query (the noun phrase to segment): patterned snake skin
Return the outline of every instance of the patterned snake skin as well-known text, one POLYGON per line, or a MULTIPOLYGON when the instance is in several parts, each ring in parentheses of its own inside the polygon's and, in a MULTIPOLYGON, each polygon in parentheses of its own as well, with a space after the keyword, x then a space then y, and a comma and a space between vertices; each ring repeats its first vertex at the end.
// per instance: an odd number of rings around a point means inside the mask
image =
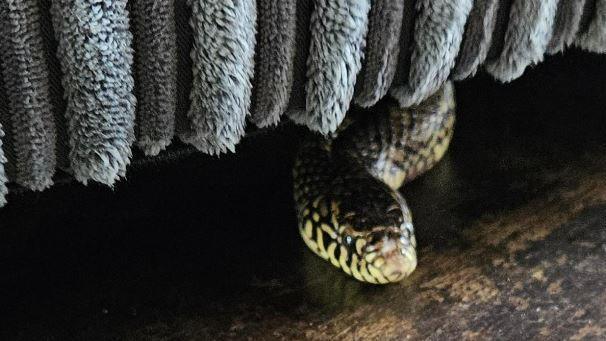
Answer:
POLYGON ((400 281, 411 273, 416 267, 416 243, 411 215, 405 200, 398 191, 402 185, 432 168, 442 157, 447 149, 452 136, 455 121, 453 85, 447 82, 438 92, 418 106, 405 109, 392 105, 383 113, 363 113, 349 117, 335 136, 329 139, 315 136, 305 141, 296 159, 293 171, 294 183, 294 193, 300 233, 307 246, 315 253, 360 281, 381 284, 400 281))

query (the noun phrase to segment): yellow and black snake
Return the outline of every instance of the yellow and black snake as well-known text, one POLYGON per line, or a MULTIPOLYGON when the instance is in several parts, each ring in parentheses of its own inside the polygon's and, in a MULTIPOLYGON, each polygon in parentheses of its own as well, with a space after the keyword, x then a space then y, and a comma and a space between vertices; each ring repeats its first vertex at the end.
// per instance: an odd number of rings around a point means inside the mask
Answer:
POLYGON ((451 83, 446 83, 439 91, 420 105, 409 108, 399 108, 394 104, 382 113, 361 113, 355 117, 348 117, 337 133, 329 139, 315 136, 305 141, 296 159, 293 170, 295 203, 299 222, 299 231, 307 246, 315 253, 360 281, 381 284, 399 281, 409 275, 416 267, 416 243, 411 215, 405 200, 398 191, 402 185, 433 167, 442 157, 447 149, 453 132, 455 117, 454 89, 451 83))

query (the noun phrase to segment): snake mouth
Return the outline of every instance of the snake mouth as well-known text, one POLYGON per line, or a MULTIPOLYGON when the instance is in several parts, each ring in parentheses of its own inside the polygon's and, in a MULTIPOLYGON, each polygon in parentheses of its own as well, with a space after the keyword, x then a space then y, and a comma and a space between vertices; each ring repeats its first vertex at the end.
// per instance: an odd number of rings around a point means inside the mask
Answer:
POLYGON ((396 282, 400 281, 411 274, 415 270, 417 263, 415 244, 410 238, 415 238, 409 235, 405 237, 400 233, 387 228, 387 230, 377 231, 370 239, 375 241, 368 244, 366 250, 367 258, 373 266, 378 269, 382 276, 389 282, 396 282), (380 236, 376 235, 378 231, 380 236))
POLYGON ((398 282, 410 275, 415 269, 417 264, 416 253, 413 247, 384 256, 385 262, 380 268, 380 270, 385 278, 390 282, 398 282))

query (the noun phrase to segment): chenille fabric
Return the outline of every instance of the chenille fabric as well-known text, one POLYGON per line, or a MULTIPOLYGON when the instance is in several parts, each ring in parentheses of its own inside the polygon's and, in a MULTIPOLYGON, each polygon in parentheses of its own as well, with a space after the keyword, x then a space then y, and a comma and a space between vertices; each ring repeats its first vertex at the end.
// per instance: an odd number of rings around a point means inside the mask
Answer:
POLYGON ((462 80, 484 71, 503 83, 513 81, 548 54, 561 53, 571 46, 598 53, 606 53, 606 0, 284 0, 6 0, 0 3, 0 205, 11 186, 22 186, 32 190, 44 190, 54 183, 58 169, 84 184, 93 181, 111 186, 125 175, 134 157, 167 157, 169 148, 191 148, 213 156, 236 151, 238 143, 248 132, 290 121, 327 136, 337 130, 352 105, 372 106, 386 96, 394 97, 402 106, 415 105, 429 97, 449 79, 462 80))

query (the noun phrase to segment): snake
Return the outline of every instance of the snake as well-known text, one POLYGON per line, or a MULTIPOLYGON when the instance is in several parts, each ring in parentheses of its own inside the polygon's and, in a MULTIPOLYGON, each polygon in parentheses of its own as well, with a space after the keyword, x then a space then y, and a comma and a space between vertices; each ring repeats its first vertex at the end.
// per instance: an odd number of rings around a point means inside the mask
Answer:
POLYGON ((358 281, 375 284, 384 284, 398 282, 410 275, 417 266, 416 242, 411 212, 404 197, 399 191, 401 187, 429 170, 444 157, 453 135, 455 122, 454 88, 451 82, 447 82, 431 96, 416 106, 401 108, 393 101, 377 109, 349 113, 335 133, 328 136, 311 135, 303 141, 295 158, 293 169, 293 190, 299 233, 307 247, 317 255, 358 281))

